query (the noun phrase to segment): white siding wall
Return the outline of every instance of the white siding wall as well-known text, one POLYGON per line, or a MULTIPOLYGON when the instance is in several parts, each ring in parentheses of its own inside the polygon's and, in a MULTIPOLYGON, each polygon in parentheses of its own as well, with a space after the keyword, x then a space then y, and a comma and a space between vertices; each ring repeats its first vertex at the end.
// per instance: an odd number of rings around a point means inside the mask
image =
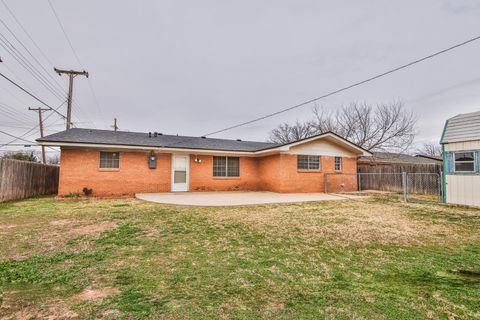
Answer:
POLYGON ((459 142, 449 143, 445 144, 445 151, 455 151, 480 150, 480 140, 475 140, 471 141, 459 142))
POLYGON ((447 185, 446 186, 447 203, 464 205, 475 206, 480 207, 480 175, 446 175, 446 181, 447 185))
POLYGON ((332 142, 323 139, 321 140, 312 142, 300 145, 293 147, 285 153, 292 154, 316 155, 333 156, 353 157, 357 155, 344 147, 338 145, 332 142))

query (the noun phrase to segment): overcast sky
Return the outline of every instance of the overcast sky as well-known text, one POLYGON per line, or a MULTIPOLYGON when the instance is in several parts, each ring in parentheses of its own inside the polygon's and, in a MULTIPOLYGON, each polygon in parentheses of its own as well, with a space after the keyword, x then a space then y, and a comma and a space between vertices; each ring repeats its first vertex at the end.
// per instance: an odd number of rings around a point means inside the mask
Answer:
MULTIPOLYGON (((257 1, 91 1, 51 0, 83 66, 90 74, 90 78, 76 77, 74 88, 74 119, 79 127, 109 128, 116 116, 121 130, 140 131, 156 131, 171 134, 200 135, 288 107, 424 56, 480 34, 480 0, 346 1, 257 1), (90 84, 97 98, 98 106, 93 97, 90 84)), ((480 110, 480 40, 431 60, 321 101, 320 105, 333 109, 353 101, 365 101, 372 104, 401 100, 419 116, 417 142, 439 140, 444 121, 453 115, 480 110)), ((47 0, 3 0, 55 67, 81 69, 54 16, 47 0)), ((0 78, 0 128, 18 136, 36 124, 36 114, 25 109, 40 105, 4 80, 0 78)), ((270 119, 224 133, 217 137, 265 140, 270 130, 279 123, 305 119, 311 115, 311 105, 270 119)), ((0 45, 0 71, 26 87, 54 107, 62 102, 30 75, 0 45)), ((25 34, 1 2, 0 17, 31 52, 66 90, 67 82, 53 72, 52 67, 25 34)), ((47 133, 63 130, 62 120, 53 114, 47 121, 47 133)), ((36 64, 1 23, 0 33, 28 58, 36 64)), ((0 142, 11 141, 9 137, 0 134, 0 142)), ((27 139, 39 137, 35 130, 27 139)))

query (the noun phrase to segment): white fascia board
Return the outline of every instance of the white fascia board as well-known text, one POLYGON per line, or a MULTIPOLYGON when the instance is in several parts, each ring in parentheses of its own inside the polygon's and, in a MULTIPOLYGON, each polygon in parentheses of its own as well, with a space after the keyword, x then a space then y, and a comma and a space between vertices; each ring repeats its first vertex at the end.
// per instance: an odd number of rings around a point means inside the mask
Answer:
POLYGON ((220 154, 236 155, 255 156, 255 152, 234 151, 212 150, 195 149, 177 148, 158 147, 140 146, 127 145, 103 144, 79 143, 57 142, 38 142, 38 144, 46 146, 65 147, 72 147, 104 149, 117 149, 130 150, 149 151, 153 151, 173 153, 180 153, 203 154, 220 154))
POLYGON ((360 151, 362 154, 359 156, 372 156, 372 153, 369 152, 363 149, 344 139, 340 138, 335 135, 331 133, 325 133, 325 134, 317 136, 312 137, 301 141, 294 142, 276 148, 255 152, 258 154, 264 152, 270 152, 274 150, 281 152, 289 151, 291 149, 290 148, 303 144, 328 137, 330 137, 340 142, 349 146, 354 149, 360 151))

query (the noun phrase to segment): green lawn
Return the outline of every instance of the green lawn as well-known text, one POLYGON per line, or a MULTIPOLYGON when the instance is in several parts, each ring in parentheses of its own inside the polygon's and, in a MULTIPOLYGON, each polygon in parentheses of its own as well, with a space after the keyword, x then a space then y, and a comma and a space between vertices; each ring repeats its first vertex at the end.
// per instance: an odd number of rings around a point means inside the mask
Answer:
POLYGON ((480 210, 415 203, 404 204, 396 198, 376 195, 366 200, 225 208, 194 208, 152 204, 131 199, 113 200, 56 202, 50 197, 0 204, 0 319, 84 318, 89 319, 183 319, 187 318, 204 319, 279 319, 457 319, 480 318, 480 210))

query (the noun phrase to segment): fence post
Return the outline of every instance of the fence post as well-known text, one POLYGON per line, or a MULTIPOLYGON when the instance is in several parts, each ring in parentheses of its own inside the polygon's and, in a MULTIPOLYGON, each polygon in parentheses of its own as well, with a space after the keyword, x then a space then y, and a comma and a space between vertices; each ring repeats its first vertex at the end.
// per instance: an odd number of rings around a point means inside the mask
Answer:
POLYGON ((361 189, 361 174, 359 173, 357 173, 358 177, 357 181, 358 185, 358 192, 359 192, 363 191, 361 189))
POLYGON ((443 192, 444 192, 443 188, 442 177, 442 173, 438 174, 437 172, 438 182, 439 187, 438 190, 439 190, 438 203, 442 203, 443 197, 443 192))
POLYGON ((408 200, 408 195, 407 197, 408 191, 407 178, 407 174, 406 172, 402 172, 402 184, 403 194, 404 202, 407 202, 408 200))

